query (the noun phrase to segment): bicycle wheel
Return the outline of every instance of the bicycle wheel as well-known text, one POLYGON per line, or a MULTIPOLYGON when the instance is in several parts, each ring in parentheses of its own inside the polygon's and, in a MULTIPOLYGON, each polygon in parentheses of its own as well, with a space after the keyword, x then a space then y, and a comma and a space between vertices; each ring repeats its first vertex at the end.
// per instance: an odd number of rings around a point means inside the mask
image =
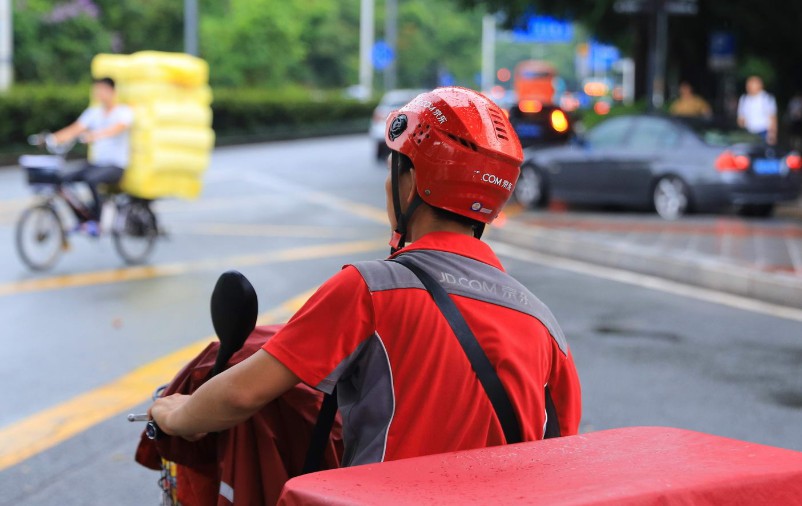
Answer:
POLYGON ((152 251, 158 236, 158 228, 156 218, 146 201, 133 201, 119 206, 112 231, 115 248, 125 262, 132 265, 139 264, 145 261, 152 251))
POLYGON ((61 253, 67 246, 65 234, 61 220, 53 207, 48 204, 39 204, 25 210, 18 220, 16 230, 16 249, 21 259, 30 269, 38 271, 49 269, 55 264, 61 253))

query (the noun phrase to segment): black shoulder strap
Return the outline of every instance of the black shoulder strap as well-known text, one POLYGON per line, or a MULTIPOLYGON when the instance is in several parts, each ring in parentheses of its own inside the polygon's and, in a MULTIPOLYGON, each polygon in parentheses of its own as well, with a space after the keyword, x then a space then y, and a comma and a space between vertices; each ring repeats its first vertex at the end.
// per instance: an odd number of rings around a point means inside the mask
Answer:
MULTIPOLYGON (((419 278, 448 322, 470 362, 492 405, 501 425, 508 444, 522 442, 521 430, 514 409, 507 393, 496 372, 461 313, 447 293, 435 280, 407 258, 402 255, 392 260, 407 268, 419 278)), ((302 473, 305 474, 319 471, 323 455, 337 411, 336 388, 332 394, 326 394, 311 438, 302 473)))
POLYGON ((325 394, 322 402, 321 409, 311 436, 310 442, 302 471, 302 474, 306 474, 320 470, 325 448, 329 440, 329 438, 337 412, 337 393, 335 387, 331 394, 325 394))
POLYGON ((407 257, 401 255, 392 260, 407 268, 417 276, 430 294, 452 329, 471 364, 493 407, 499 420, 508 444, 522 442, 521 430, 511 401, 493 366, 459 310, 444 288, 428 274, 415 264, 407 257))

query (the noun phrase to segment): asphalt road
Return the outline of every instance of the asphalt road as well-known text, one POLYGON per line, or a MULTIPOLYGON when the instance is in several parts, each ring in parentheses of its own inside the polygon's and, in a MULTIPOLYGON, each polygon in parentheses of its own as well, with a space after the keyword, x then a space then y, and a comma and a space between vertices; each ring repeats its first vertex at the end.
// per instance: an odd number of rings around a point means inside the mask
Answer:
MULTIPOLYGON (((0 505, 157 504, 156 473, 137 467, 132 456, 142 427, 125 422, 124 413, 145 410, 147 391, 177 370, 160 358, 182 356, 213 334, 208 313, 208 297, 219 273, 234 266, 255 284, 266 319, 283 320, 298 301, 293 299, 318 285, 346 262, 385 256, 388 233, 384 214, 384 168, 372 160, 372 144, 362 135, 219 149, 214 156, 203 197, 196 202, 160 201, 156 210, 171 236, 159 244, 148 269, 124 268, 108 239, 79 238, 53 271, 43 274, 29 274, 15 256, 12 224, 28 198, 21 174, 12 170, 0 171, 0 320, 4 323, 0 377, 0 505)), ((730 299, 682 294, 653 283, 651 288, 611 279, 610 271, 571 264, 499 245, 506 268, 552 308, 568 336, 583 384, 583 432, 632 425, 663 425, 681 427, 802 451, 802 312, 779 315, 735 306, 730 299)))

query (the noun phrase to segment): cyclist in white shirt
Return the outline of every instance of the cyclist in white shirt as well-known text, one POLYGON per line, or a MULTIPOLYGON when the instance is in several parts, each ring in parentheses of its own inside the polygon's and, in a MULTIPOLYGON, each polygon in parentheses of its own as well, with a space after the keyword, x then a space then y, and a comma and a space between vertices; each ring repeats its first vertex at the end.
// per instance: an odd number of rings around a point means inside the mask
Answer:
POLYGON ((76 139, 92 145, 88 162, 85 167, 69 176, 68 181, 84 181, 89 187, 93 200, 89 206, 90 217, 79 217, 89 234, 97 234, 102 205, 98 192, 98 184, 115 184, 119 183, 129 162, 129 131, 134 118, 132 109, 125 105, 117 103, 114 80, 108 77, 93 80, 92 95, 96 104, 85 110, 75 122, 54 134, 54 139, 58 144, 76 139))
POLYGON ((766 143, 772 145, 777 143, 777 105, 774 97, 763 89, 763 80, 757 76, 750 76, 746 82, 746 93, 739 98, 737 116, 738 125, 751 133, 761 136, 766 143))

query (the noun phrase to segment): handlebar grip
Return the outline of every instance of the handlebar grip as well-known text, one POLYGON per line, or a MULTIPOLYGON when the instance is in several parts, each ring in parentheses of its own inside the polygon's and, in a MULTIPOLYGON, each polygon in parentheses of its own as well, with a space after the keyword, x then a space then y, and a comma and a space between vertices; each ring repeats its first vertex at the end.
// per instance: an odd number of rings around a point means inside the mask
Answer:
POLYGON ((163 438, 164 434, 155 421, 151 420, 146 424, 145 433, 147 437, 151 440, 157 440, 163 438))

